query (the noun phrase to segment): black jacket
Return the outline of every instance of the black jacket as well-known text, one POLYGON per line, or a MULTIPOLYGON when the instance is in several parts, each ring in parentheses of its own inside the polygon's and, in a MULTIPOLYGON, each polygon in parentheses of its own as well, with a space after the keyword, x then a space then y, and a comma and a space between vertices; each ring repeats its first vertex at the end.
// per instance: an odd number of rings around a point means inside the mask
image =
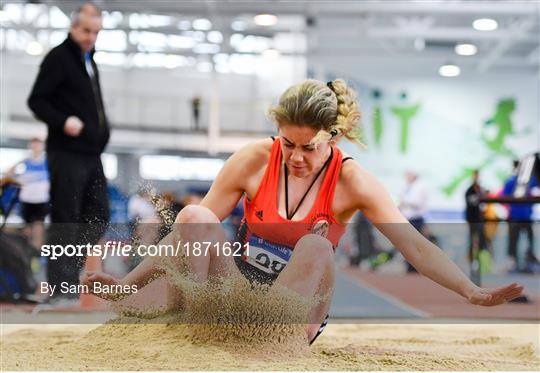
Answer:
POLYGON ((466 206, 465 217, 467 222, 474 223, 482 222, 483 220, 482 212, 480 208, 480 198, 483 194, 481 187, 477 184, 472 184, 466 191, 465 196, 466 206))
POLYGON ((77 43, 68 35, 67 39, 48 53, 42 63, 37 77, 28 100, 28 105, 37 117, 48 125, 48 135, 46 143, 47 151, 59 151, 89 154, 101 154, 109 141, 109 127, 102 102, 98 71, 93 58, 93 50, 91 59, 97 81, 99 100, 95 99, 90 78, 85 67, 83 54, 77 43), (84 124, 81 134, 77 137, 68 136, 64 132, 64 123, 69 116, 77 116, 84 124), (103 120, 100 124, 98 109, 101 110, 103 120))

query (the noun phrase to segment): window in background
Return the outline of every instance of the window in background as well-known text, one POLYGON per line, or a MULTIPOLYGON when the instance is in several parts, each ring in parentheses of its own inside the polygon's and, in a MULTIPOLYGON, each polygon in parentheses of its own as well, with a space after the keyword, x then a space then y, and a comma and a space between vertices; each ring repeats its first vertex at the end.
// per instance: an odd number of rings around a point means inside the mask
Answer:
MULTIPOLYGON (((24 149, 8 148, 0 148, 0 173, 4 173, 5 171, 16 163, 26 158, 30 155, 28 150, 24 149)), ((105 176, 111 180, 116 178, 118 173, 118 163, 117 156, 113 154, 103 154, 101 156, 104 169, 105 176)))
POLYGON ((29 152, 25 149, 5 148, 0 148, 0 173, 4 173, 5 171, 16 163, 29 156, 29 152))
POLYGON ((116 178, 118 174, 118 160, 116 155, 112 154, 105 153, 101 155, 101 158, 104 170, 105 175, 107 179, 112 180, 116 178))
POLYGON ((205 181, 214 180, 224 163, 223 159, 209 158, 187 158, 174 156, 148 155, 140 157, 139 168, 140 175, 143 179, 152 180, 200 180, 205 181))

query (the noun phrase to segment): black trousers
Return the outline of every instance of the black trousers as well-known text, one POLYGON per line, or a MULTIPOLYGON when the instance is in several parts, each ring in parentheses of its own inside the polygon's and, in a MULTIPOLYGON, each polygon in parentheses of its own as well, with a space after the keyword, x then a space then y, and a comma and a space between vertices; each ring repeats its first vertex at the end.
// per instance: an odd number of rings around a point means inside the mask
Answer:
POLYGON ((518 255, 517 251, 520 234, 523 230, 526 234, 528 239, 527 259, 533 255, 534 241, 532 226, 532 221, 509 221, 509 232, 508 251, 508 255, 512 257, 516 260, 516 263, 518 263, 518 255))
POLYGON ((484 222, 468 222, 469 232, 469 261, 472 262, 474 256, 478 254, 480 250, 488 249, 486 243, 484 231, 484 222))
MULTIPOLYGON (((51 199, 51 226, 48 233, 47 243, 53 245, 77 245, 96 244, 106 230, 109 219, 109 204, 107 190, 107 183, 99 155, 90 155, 62 152, 49 152, 47 156, 51 183, 50 191, 51 199)), ((64 255, 54 260, 48 260, 48 280, 51 285, 59 285, 64 281, 75 285, 79 283, 79 274, 84 265, 85 257, 64 255)))

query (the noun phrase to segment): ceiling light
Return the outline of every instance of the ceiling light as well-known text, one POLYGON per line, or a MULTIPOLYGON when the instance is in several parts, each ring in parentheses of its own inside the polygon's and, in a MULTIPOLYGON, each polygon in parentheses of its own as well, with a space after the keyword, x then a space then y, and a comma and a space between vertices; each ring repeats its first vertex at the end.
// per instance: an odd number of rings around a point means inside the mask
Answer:
POLYGON ((217 31, 209 31, 207 35, 207 40, 210 42, 218 44, 222 42, 223 40, 223 36, 221 32, 217 31))
POLYGON ((61 9, 56 6, 52 6, 49 10, 49 18, 50 26, 53 28, 57 28, 62 29, 67 28, 69 27, 71 23, 70 19, 61 9))
POLYGON ((123 53, 110 53, 102 51, 99 51, 95 53, 94 58, 96 62, 96 63, 105 65, 116 66, 121 66, 125 64, 126 62, 126 55, 123 53))
POLYGON ((168 35, 167 42, 168 46, 172 48, 176 48, 181 49, 193 48, 196 44, 196 42, 192 37, 180 35, 168 35))
POLYGON ((264 58, 276 59, 280 56, 280 52, 278 50, 274 49, 268 49, 264 51, 263 52, 262 54, 264 58))
POLYGON ((224 63, 228 62, 229 57, 228 54, 223 53, 219 53, 215 55, 214 54, 213 59, 214 63, 218 64, 220 63, 224 63))
POLYGON ((495 20, 487 18, 484 18, 480 19, 476 19, 473 23, 474 30, 475 29, 481 31, 492 31, 497 29, 498 25, 498 24, 495 20))
POLYGON ((244 31, 246 28, 246 24, 244 21, 236 20, 231 23, 231 26, 232 30, 237 31, 244 31))
POLYGON ((457 65, 453 64, 443 64, 439 69, 439 74, 444 77, 455 77, 460 75, 460 69, 457 65))
POLYGON ((464 43, 460 43, 455 46, 455 51, 458 55, 467 56, 471 56, 476 54, 477 52, 477 48, 474 44, 464 43))
POLYGON ((254 17, 254 21, 256 25, 263 26, 271 26, 276 24, 277 22, 277 18, 275 15, 269 14, 259 14, 254 17))
POLYGON ((193 52, 197 54, 214 54, 219 52, 220 51, 220 47, 218 45, 214 44, 205 43, 202 43, 195 45, 193 49, 193 52))
POLYGON ((200 18, 202 19, 197 19, 193 21, 192 26, 195 30, 202 30, 204 31, 209 30, 212 28, 212 24, 208 19, 200 18))
POLYGON ((43 48, 41 44, 39 42, 35 41, 31 41, 27 46, 26 49, 26 53, 28 53, 30 55, 37 56, 42 54, 43 52, 43 48))
POLYGON ((200 43, 205 41, 206 37, 205 33, 201 31, 185 31, 181 33, 183 34, 181 35, 189 37, 191 38, 197 42, 201 42, 200 43))
POLYGON ((191 27, 191 22, 188 20, 182 20, 177 23, 177 28, 181 30, 189 30, 191 27))
POLYGON ((178 67, 185 66, 186 62, 186 57, 179 55, 173 55, 167 54, 164 59, 164 67, 168 68, 169 69, 173 69, 178 67))

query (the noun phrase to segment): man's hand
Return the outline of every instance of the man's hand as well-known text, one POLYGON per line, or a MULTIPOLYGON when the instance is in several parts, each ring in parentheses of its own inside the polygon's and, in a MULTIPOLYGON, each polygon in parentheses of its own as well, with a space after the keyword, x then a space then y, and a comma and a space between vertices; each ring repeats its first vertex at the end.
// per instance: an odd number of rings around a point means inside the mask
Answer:
POLYGON ((475 287, 472 291, 468 298, 469 302, 473 304, 485 306, 493 306, 502 304, 510 301, 522 295, 523 293, 523 286, 515 283, 509 285, 503 286, 496 288, 485 288, 475 287))
POLYGON ((71 116, 66 119, 66 121, 64 127, 64 131, 66 135, 73 137, 75 137, 79 136, 84 126, 83 122, 77 117, 75 116, 71 116))

